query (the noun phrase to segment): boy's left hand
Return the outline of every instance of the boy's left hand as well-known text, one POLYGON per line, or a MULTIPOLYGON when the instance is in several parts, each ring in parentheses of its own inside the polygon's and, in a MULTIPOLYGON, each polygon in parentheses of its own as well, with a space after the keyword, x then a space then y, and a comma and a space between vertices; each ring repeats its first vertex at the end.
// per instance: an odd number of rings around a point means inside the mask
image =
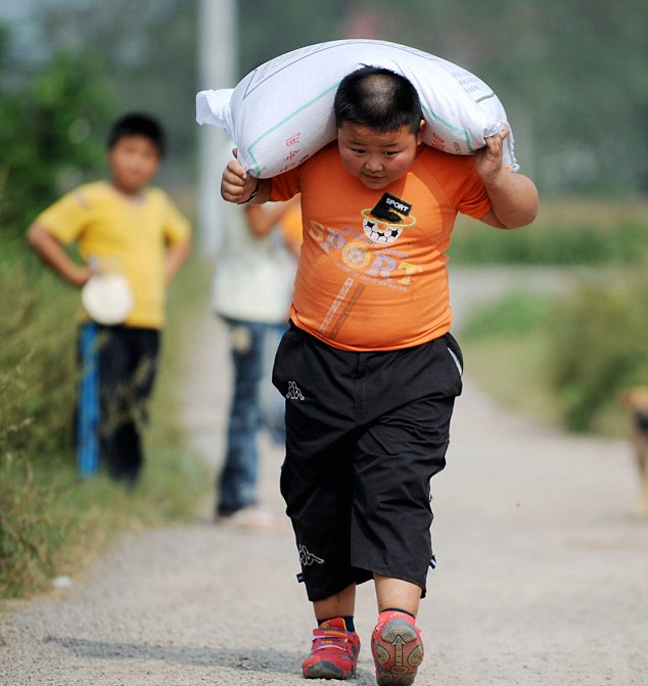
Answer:
POLYGON ((498 228, 518 228, 529 224, 535 219, 538 209, 538 193, 533 181, 520 173, 514 173, 507 167, 503 167, 503 143, 509 133, 506 127, 501 133, 485 139, 486 146, 475 153, 474 166, 484 185, 491 204, 491 209, 479 219, 485 223, 498 228))
POLYGON ((221 195, 224 200, 239 204, 243 204, 249 201, 253 196, 255 188, 259 189, 260 179, 247 174, 237 159, 237 151, 235 147, 233 150, 234 159, 230 160, 223 173, 221 183, 221 195))
POLYGON ((503 165, 503 143, 509 133, 508 128, 505 127, 500 133, 485 139, 486 146, 475 153, 475 169, 479 175, 486 184, 495 180, 499 174, 505 171, 503 165))

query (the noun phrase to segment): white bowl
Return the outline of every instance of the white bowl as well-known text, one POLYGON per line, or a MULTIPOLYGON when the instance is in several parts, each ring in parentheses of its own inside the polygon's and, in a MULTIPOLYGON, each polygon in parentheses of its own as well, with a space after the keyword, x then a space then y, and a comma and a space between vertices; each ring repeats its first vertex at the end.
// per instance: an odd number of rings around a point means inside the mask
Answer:
POLYGON ((91 319, 100 324, 113 325, 123 323, 133 309, 134 301, 131 285, 122 273, 107 273, 105 274, 97 274, 91 277, 82 288, 81 299, 84 308, 91 319))

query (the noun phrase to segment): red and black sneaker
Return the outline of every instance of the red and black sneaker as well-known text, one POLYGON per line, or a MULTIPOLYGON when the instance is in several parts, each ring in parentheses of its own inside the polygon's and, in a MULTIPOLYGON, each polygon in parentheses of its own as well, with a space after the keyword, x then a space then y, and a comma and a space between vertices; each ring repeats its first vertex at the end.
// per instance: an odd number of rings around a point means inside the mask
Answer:
POLYGON ((345 680, 355 675, 360 647, 360 640, 357 634, 346 630, 344 619, 340 617, 328 620, 313 631, 311 652, 302 665, 304 678, 321 679, 332 679, 345 680))
POLYGON ((418 668, 422 662, 424 654, 422 639, 413 617, 407 613, 396 611, 388 610, 381 613, 371 639, 371 646, 376 672, 376 678, 378 686, 411 686, 414 681, 418 668))

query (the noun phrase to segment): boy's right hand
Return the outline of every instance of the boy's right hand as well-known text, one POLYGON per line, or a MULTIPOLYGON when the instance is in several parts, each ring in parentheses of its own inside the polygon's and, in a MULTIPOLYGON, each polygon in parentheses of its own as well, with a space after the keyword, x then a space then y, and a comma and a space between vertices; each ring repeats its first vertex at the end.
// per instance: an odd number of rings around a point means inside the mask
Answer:
POLYGON ((50 267, 71 285, 81 288, 97 270, 88 264, 80 265, 71 259, 58 239, 43 226, 37 223, 33 223, 28 230, 27 239, 31 245, 50 267))
POLYGON ((223 173, 221 184, 221 194, 224 200, 238 204, 246 202, 250 197, 257 186, 258 179, 247 174, 241 165, 235 158, 229 162, 223 173))
POLYGON ((75 286, 79 288, 83 287, 98 271, 91 266, 85 265, 77 267, 76 273, 73 274, 69 280, 75 286))

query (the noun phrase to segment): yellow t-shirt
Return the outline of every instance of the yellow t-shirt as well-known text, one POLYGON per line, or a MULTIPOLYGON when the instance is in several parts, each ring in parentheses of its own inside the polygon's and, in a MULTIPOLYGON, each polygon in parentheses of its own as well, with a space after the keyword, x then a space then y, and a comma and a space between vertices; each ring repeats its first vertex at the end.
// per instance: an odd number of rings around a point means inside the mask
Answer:
POLYGON ((156 188, 146 189, 140 198, 131 200, 103 181, 83 185, 64 196, 39 215, 35 221, 66 246, 76 242, 83 260, 97 259, 108 271, 119 271, 127 277, 133 290, 134 307, 124 324, 131 327, 162 328, 164 324, 165 296, 164 270, 166 246, 184 241, 190 236, 190 225, 164 191, 156 188))
POLYGON ((458 211, 479 219, 490 210, 490 202, 484 186, 474 169, 474 157, 447 154, 423 145, 408 173, 385 189, 371 190, 349 174, 341 165, 335 141, 295 169, 273 178, 272 200, 285 200, 300 192, 304 228, 302 248, 290 316, 297 326, 335 347, 348 350, 392 350, 423 344, 448 332, 451 321, 445 251, 448 246, 458 211))

